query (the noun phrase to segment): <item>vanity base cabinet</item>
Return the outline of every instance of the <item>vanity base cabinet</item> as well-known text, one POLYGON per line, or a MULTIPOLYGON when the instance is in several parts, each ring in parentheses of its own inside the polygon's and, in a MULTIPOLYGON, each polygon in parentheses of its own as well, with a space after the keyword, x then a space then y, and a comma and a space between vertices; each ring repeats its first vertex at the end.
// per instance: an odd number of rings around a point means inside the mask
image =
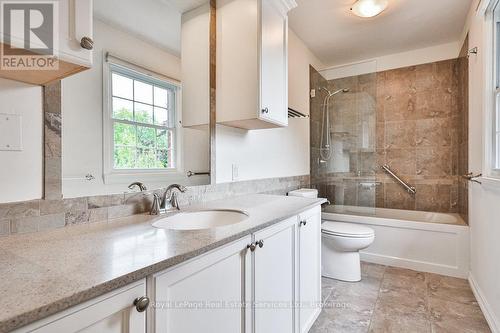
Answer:
POLYGON ((150 332, 163 333, 190 333, 209 332, 228 333, 249 332, 245 327, 250 309, 243 306, 250 296, 247 292, 251 276, 250 271, 250 253, 247 249, 247 245, 251 243, 251 236, 244 238, 184 264, 154 275, 150 278, 149 290, 154 299, 155 309, 151 310, 150 332))
POLYGON ((228 333, 306 333, 319 315, 321 298, 321 274, 320 269, 321 257, 321 212, 318 206, 202 255, 153 275, 124 287, 17 330, 16 333, 34 332, 41 333, 191 333, 207 332, 228 333), (149 306, 140 303, 136 304, 136 300, 149 298, 149 306))
POLYGON ((255 333, 286 333, 295 332, 295 312, 294 308, 296 277, 295 271, 296 267, 296 255, 295 246, 297 218, 293 217, 276 225, 258 232, 254 236, 256 242, 263 244, 261 249, 258 245, 252 258, 254 263, 253 270, 254 281, 253 285, 254 303, 253 324, 255 333))
POLYGON ((304 333, 308 332, 319 315, 321 311, 320 302, 321 304, 321 208, 318 206, 299 215, 298 240, 298 277, 299 281, 298 300, 298 312, 299 332, 304 333))
POLYGON ((15 333, 25 333, 29 332, 38 333, 146 333, 146 312, 138 312, 134 305, 134 301, 146 295, 146 281, 142 280, 79 305, 30 325, 21 328, 15 331, 15 333))

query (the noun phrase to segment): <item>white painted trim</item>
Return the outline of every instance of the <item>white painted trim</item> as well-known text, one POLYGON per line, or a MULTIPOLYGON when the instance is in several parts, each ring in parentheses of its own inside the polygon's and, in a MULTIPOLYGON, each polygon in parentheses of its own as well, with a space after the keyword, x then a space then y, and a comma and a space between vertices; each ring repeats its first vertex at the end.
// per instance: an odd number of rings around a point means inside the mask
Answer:
POLYGON ((103 83, 103 101, 102 99, 103 111, 103 173, 102 177, 105 184, 127 184, 136 181, 140 178, 144 181, 155 182, 173 182, 184 176, 182 148, 183 144, 182 139, 182 94, 181 83, 178 81, 129 62, 111 54, 103 49, 102 73, 103 83), (175 167, 171 169, 135 170, 115 170, 113 167, 112 146, 114 133, 113 131, 111 117, 112 108, 110 95, 111 93, 111 66, 121 66, 129 70, 144 74, 152 77, 153 79, 166 82, 176 87, 175 100, 176 110, 174 145, 175 167))
MULTIPOLYGON (((310 330, 321 313, 321 308, 318 308, 315 313, 314 316, 311 317, 311 319, 305 327, 305 331, 301 333, 306 333, 310 331, 310 330)), ((298 320, 298 325, 299 327, 298 332, 300 332, 300 320, 298 320)))
POLYGON ((492 332, 493 333, 500 333, 500 319, 495 317, 494 312, 491 307, 484 295, 478 284, 472 274, 470 272, 468 279, 470 286, 477 301, 479 305, 492 332))
POLYGON ((482 184, 483 187, 488 190, 495 191, 500 191, 500 180, 499 178, 481 177, 479 180, 482 184))
POLYGON ((468 274, 469 274, 468 269, 464 269, 457 266, 450 266, 424 261, 420 261, 404 258, 388 256, 364 251, 360 251, 361 260, 366 262, 402 268, 431 273, 460 278, 467 278, 468 274))

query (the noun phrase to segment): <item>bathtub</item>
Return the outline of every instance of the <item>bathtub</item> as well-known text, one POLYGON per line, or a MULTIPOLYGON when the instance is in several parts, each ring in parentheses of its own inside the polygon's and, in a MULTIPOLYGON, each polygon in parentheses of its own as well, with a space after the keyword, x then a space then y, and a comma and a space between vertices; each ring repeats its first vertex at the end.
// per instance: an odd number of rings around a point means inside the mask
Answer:
POLYGON ((452 214, 399 210, 395 209, 362 207, 335 205, 329 205, 324 208, 322 214, 322 220, 362 224, 375 230, 375 241, 371 246, 360 253, 363 261, 451 276, 463 278, 467 278, 469 273, 469 228, 458 214, 452 214))

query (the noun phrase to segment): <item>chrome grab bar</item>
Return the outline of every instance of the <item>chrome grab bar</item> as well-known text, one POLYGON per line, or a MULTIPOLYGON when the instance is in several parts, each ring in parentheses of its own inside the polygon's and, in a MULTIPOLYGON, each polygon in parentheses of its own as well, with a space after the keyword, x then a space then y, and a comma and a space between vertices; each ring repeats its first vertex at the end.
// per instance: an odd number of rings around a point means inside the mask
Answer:
POLYGON ((186 175, 188 176, 186 177, 189 177, 201 175, 210 175, 210 172, 198 172, 188 171, 186 175))
POLYGON ((410 194, 415 195, 416 193, 416 188, 410 185, 404 181, 392 171, 388 165, 384 165, 383 164, 382 169, 392 177, 404 187, 410 194))

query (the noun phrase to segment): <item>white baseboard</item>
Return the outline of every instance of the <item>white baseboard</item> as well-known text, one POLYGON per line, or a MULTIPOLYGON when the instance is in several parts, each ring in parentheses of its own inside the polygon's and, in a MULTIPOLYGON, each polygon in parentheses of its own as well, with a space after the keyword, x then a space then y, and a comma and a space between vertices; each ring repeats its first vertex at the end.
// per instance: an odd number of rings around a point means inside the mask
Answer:
POLYGON ((322 310, 320 307, 311 318, 310 321, 306 324, 305 329, 302 333, 306 333, 309 332, 312 327, 318 318, 322 310))
POLYGON ((494 313, 485 297, 483 293, 476 282, 472 274, 470 274, 468 280, 472 290, 485 317, 492 332, 493 333, 500 333, 500 319, 496 318, 494 313))
POLYGON ((361 260, 366 262, 397 267, 419 271, 461 278, 467 279, 470 272, 462 270, 458 267, 438 264, 436 263, 412 260, 413 259, 402 258, 372 253, 360 251, 361 260))

